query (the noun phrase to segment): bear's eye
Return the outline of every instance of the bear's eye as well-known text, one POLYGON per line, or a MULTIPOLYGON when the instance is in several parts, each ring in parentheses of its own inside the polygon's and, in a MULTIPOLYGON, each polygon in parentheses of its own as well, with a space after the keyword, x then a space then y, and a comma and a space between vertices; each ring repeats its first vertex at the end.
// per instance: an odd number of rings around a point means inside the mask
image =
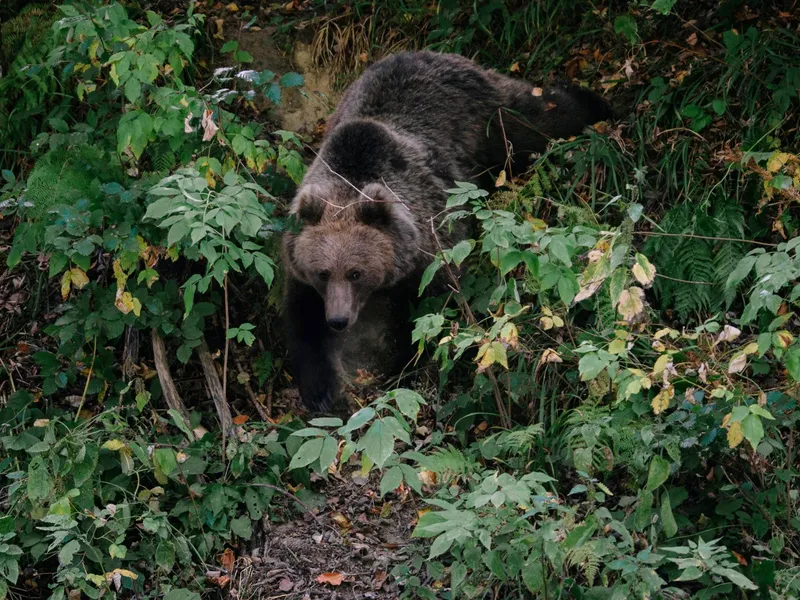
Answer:
POLYGON ((361 275, 360 271, 356 270, 352 271, 348 274, 348 276, 349 280, 354 281, 355 281, 359 279, 361 275))
POLYGON ((330 278, 330 272, 328 271, 322 271, 318 273, 318 275, 319 279, 323 282, 327 282, 330 278))

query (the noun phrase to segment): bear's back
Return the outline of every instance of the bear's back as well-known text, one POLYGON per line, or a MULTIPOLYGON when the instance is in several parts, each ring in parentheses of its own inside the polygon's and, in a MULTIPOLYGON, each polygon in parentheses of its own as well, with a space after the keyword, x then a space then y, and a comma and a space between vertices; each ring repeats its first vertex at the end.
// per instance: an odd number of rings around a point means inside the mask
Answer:
POLYGON ((454 158, 474 156, 478 145, 485 134, 485 128, 496 106, 501 104, 498 87, 489 73, 477 67, 472 61, 460 56, 423 51, 397 54, 386 58, 368 68, 358 80, 351 85, 329 123, 329 135, 338 127, 351 121, 365 119, 380 122, 403 134, 409 135, 440 151, 450 152, 454 158))

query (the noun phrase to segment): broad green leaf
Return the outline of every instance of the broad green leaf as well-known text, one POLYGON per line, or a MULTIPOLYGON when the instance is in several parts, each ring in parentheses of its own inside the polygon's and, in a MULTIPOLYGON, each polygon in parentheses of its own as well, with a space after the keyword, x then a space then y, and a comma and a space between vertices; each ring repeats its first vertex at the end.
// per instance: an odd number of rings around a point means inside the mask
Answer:
POLYGON ((29 499, 35 504, 42 500, 49 498, 52 489, 53 483, 48 467, 43 457, 37 456, 31 460, 28 469, 28 476, 27 491, 29 499))
POLYGON ((403 480, 403 472, 398 465, 393 467, 389 468, 383 476, 380 483, 380 494, 382 498, 384 496, 389 492, 399 487, 403 480))
POLYGON ((764 436, 764 432, 763 425, 759 416, 755 414, 751 414, 742 420, 742 431, 744 436, 755 450, 764 436))
POLYGON ((460 266, 461 264, 471 252, 473 248, 473 243, 469 240, 464 240, 460 242, 449 251, 449 255, 455 265, 460 266))
POLYGON ((421 295, 422 293, 432 281, 437 271, 441 268, 442 264, 443 264, 441 260, 437 259, 428 266, 423 273, 421 279, 418 294, 421 295))
POLYGON ((652 492, 662 485, 668 478, 670 473, 670 463, 659 456, 654 456, 651 461, 648 476, 646 487, 647 491, 652 492))
POLYGON ((324 470, 331 466, 335 462, 338 451, 338 444, 335 438, 327 435, 323 440, 323 444, 320 455, 320 467, 324 470))
POLYGON ((170 448, 159 448, 154 451, 153 456, 154 463, 161 471, 164 475, 168 476, 178 469, 178 465, 175 452, 170 448))
POLYGON ((676 535, 678 528, 673 513, 669 493, 665 491, 661 497, 661 511, 660 513, 662 525, 667 538, 671 538, 676 535))
POLYGON ((252 522, 249 517, 243 516, 238 518, 231 520, 230 524, 231 530, 236 536, 247 540, 251 539, 253 531, 252 530, 252 522))
POLYGON ((156 565, 163 571, 168 572, 172 570, 175 562, 175 548, 172 542, 168 540, 161 540, 156 548, 155 557, 156 565))
POLYGON ((305 467, 320 458, 323 445, 323 438, 314 438, 304 443, 293 456, 288 469, 293 469, 305 467))
POLYGON ((450 537, 445 535, 441 535, 435 539, 431 546, 428 559, 430 560, 447 552, 451 546, 454 540, 450 537))
POLYGON ((394 437, 391 431, 382 421, 378 420, 371 425, 359 442, 359 446, 376 466, 381 468, 392 454, 394 447, 394 437))
POLYGON ((75 554, 80 550, 80 544, 78 540, 73 539, 62 547, 58 554, 58 558, 61 565, 67 566, 71 564, 75 554))

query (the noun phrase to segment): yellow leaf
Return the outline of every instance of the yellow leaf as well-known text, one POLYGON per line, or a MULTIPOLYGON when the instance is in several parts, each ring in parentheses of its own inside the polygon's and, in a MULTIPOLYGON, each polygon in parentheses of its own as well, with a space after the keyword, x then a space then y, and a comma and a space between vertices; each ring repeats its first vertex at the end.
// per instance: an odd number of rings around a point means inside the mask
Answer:
POLYGON ((732 415, 729 413, 724 416, 721 426, 723 428, 727 428, 732 415))
POLYGON ((562 363, 563 360, 556 350, 549 348, 545 349, 540 358, 537 368, 544 364, 551 363, 562 363))
POLYGON ((679 331, 669 328, 663 328, 658 331, 653 335, 654 339, 659 340, 665 336, 668 335, 673 339, 679 335, 679 331))
POLYGON ((670 401, 674 395, 674 388, 671 386, 663 389, 652 400, 651 404, 654 414, 658 415, 668 408, 670 401))
POLYGON ((734 448, 742 442, 744 438, 743 430, 742 426, 740 422, 735 422, 729 427, 727 434, 727 439, 730 448, 734 448))
POLYGON ((785 330, 776 331, 773 335, 773 341, 779 348, 786 349, 791 344, 794 338, 792 334, 785 330))
POLYGON ((612 354, 616 355, 620 354, 624 352, 626 348, 626 344, 625 340, 621 339, 615 339, 609 344, 608 348, 608 352, 612 354))
POLYGON ((113 271, 117 284, 117 288, 124 288, 126 284, 127 279, 127 275, 122 268, 120 260, 116 259, 113 263, 113 271))
POLYGON ((111 68, 109 74, 116 86, 119 86, 120 81, 119 76, 117 72, 116 66, 116 62, 110 66, 112 67, 111 68))
POLYGON ((747 355, 743 352, 736 355, 730 362, 728 370, 729 374, 739 373, 745 369, 747 362, 747 355))
POLYGON ((540 87, 534 87, 531 92, 531 94, 535 97, 541 97, 543 94, 543 89, 540 87))
POLYGON ((541 219, 537 218, 530 219, 531 226, 534 231, 538 231, 547 229, 547 223, 541 219))
POLYGON ((671 356, 668 354, 664 354, 659 357, 654 365, 653 372, 654 376, 660 374, 667 366, 671 360, 671 356))
POLYGON ((33 426, 36 427, 44 427, 48 425, 50 421, 51 420, 44 418, 40 418, 42 419, 36 419, 34 422, 33 426))
POLYGON ((743 350, 742 349, 743 354, 748 355, 754 354, 758 352, 758 345, 756 342, 752 342, 745 346, 743 350))
POLYGON ((73 287, 77 289, 81 289, 89 283, 89 279, 86 273, 81 269, 76 267, 69 270, 71 282, 73 287))
POLYGON ((135 573, 129 570, 117 568, 111 572, 106 574, 107 580, 110 580, 113 575, 116 574, 129 578, 133 580, 137 579, 139 577, 135 573))
POLYGON ((790 154, 785 152, 774 152, 767 162, 767 170, 771 173, 776 173, 781 170, 782 167, 794 157, 790 154))
POLYGON ((635 257, 635 263, 632 269, 632 273, 635 279, 644 287, 648 287, 652 284, 656 274, 656 269, 644 255, 637 253, 635 257))
POLYGON ((110 440, 104 443, 102 446, 103 449, 107 449, 113 451, 118 451, 126 447, 125 443, 123 441, 116 439, 110 440))
POLYGON ((617 308, 619 313, 626 322, 631 322, 637 319, 644 311, 644 290, 634 286, 628 289, 624 290, 620 293, 617 308))
POLYGON ((61 283, 61 295, 63 300, 66 300, 69 296, 71 280, 71 272, 66 270, 62 276, 61 283))
POLYGON ((504 186, 506 182, 506 174, 505 170, 502 170, 496 180, 495 185, 497 188, 504 186))
POLYGON ((501 331, 500 336, 501 341, 506 344, 513 349, 516 349, 518 346, 518 330, 515 324, 511 322, 507 322, 504 326, 501 331))
POLYGON ((115 306, 124 314, 132 312, 139 318, 141 311, 141 303, 138 299, 133 297, 130 292, 125 291, 125 292, 118 288, 115 302, 115 306))

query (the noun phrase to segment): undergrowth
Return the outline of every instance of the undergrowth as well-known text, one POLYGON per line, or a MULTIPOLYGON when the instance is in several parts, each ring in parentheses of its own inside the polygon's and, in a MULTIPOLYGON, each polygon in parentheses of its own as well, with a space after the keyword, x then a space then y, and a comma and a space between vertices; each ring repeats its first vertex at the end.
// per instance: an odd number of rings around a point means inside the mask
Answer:
POLYGON ((425 274, 423 288, 438 272, 454 293, 424 302, 412 338, 438 383, 355 398, 360 408, 348 419, 320 417, 304 423, 276 393, 290 384, 276 330, 280 265, 275 234, 295 224, 285 221, 285 197, 304 174, 304 141, 253 112, 256 97, 278 105, 282 89, 304 85, 300 74, 249 70, 252 57, 233 41, 220 42, 218 65, 205 65, 206 28, 221 8, 247 28, 257 21, 245 9, 191 4, 183 13, 118 3, 68 2, 59 7, 31 5, 3 24, 0 86, 1 243, 7 268, 1 276, 0 409, 0 597, 128 597, 183 600, 231 594, 236 557, 244 557, 263 520, 290 520, 309 508, 330 477, 376 474, 374 496, 404 502, 420 497, 413 541, 391 575, 392 589, 405 598, 798 598, 799 510, 795 450, 800 353, 798 337, 800 160, 797 149, 800 55, 797 14, 778 7, 726 2, 458 2, 297 2, 265 11, 282 35, 310 22, 315 61, 346 81, 384 53, 417 46, 458 52, 539 85, 559 75, 589 83, 613 98, 620 118, 549 146, 527 173, 503 172, 491 193, 458 181, 449 192, 453 218, 475 218, 476 236, 438 254, 425 274))

